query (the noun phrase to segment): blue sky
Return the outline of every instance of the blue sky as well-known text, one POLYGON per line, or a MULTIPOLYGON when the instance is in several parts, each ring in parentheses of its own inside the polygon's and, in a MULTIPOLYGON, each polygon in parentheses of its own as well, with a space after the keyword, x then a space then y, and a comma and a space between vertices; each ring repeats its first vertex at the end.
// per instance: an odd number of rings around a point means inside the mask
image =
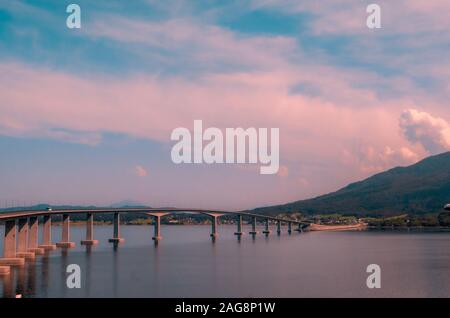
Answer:
POLYGON ((282 0, 220 1, 158 1, 154 0, 110 1, 14 1, 0 3, 0 144, 2 151, 0 162, 0 202, 103 204, 129 199, 156 206, 188 206, 235 209, 287 202, 325 193, 393 166, 411 164, 424 157, 450 149, 450 128, 448 110, 450 63, 450 24, 445 14, 450 8, 443 0, 427 4, 421 1, 379 1, 382 11, 382 29, 372 30, 365 27, 367 1, 327 1, 319 2, 282 0), (174 165, 170 159, 170 131, 179 126, 192 128, 193 119, 203 119, 206 125, 218 127, 280 127, 280 173, 272 176, 259 176, 257 167, 249 165, 174 165), (73 2, 81 6, 82 29, 66 28, 66 6, 73 2))

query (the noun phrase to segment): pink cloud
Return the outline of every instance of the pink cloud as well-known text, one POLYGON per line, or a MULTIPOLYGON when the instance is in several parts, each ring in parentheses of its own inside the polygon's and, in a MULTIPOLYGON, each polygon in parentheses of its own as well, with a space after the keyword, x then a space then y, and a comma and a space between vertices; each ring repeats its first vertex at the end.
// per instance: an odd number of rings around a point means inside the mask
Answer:
MULTIPOLYGON (((410 164, 428 154, 421 145, 411 143, 403 136, 398 120, 402 110, 418 106, 406 99, 380 100, 370 90, 353 88, 350 83, 356 79, 362 82, 366 77, 358 73, 343 73, 339 70, 324 66, 318 75, 308 68, 302 73, 297 68, 256 73, 238 73, 222 75, 209 74, 195 80, 189 80, 178 77, 160 79, 150 75, 138 75, 126 78, 108 77, 95 77, 87 78, 18 63, 14 64, 0 64, 0 134, 27 137, 61 138, 69 142, 82 142, 95 145, 103 132, 114 132, 158 141, 170 146, 170 132, 178 126, 192 129, 193 119, 202 119, 205 127, 280 127, 280 159, 283 166, 273 188, 269 189, 259 176, 257 167, 245 166, 249 173, 238 171, 233 178, 253 178, 254 194, 239 199, 241 206, 252 207, 256 204, 280 203, 334 190, 341 186, 392 166, 410 164), (306 96, 300 93, 292 94, 289 89, 292 84, 308 80, 327 89, 325 96, 306 96)), ((181 184, 176 190, 161 186, 152 190, 166 200, 157 201, 162 205, 170 204, 167 191, 187 192, 176 201, 183 205, 195 204, 196 197, 190 188, 186 190, 181 184)), ((215 198, 222 203, 224 191, 232 191, 224 186, 215 198)), ((211 175, 202 179, 203 185, 211 188, 211 175)), ((209 190, 198 185, 197 192, 209 190)), ((167 178, 161 171, 159 178, 167 178)), ((170 150, 166 158, 170 161, 170 150)))
MULTIPOLYGON (((91 25, 83 30, 87 36, 94 38, 104 38, 128 44, 139 44, 151 48, 164 49, 170 52, 178 52, 193 62, 198 62, 203 64, 214 63, 221 65, 230 65, 252 67, 263 69, 286 65, 285 59, 290 55, 297 54, 295 39, 284 36, 243 36, 223 28, 214 25, 196 22, 195 20, 178 18, 160 22, 155 22, 140 20, 133 20, 113 15, 107 15, 97 19, 91 25)), ((152 55, 153 59, 158 58, 163 63, 169 63, 173 62, 169 57, 152 55)), ((144 54, 140 48, 136 53, 140 55, 144 54)))
POLYGON ((377 147, 366 145, 356 149, 344 149, 342 153, 342 160, 348 165, 352 165, 358 168, 362 174, 369 175, 380 172, 395 166, 412 164, 416 162, 423 156, 423 152, 417 153, 413 150, 404 146, 397 149, 393 149, 389 146, 381 147, 377 147))
POLYGON ((283 165, 279 167, 278 176, 283 177, 287 177, 289 174, 289 168, 287 166, 283 165))
POLYGON ((148 171, 141 165, 136 165, 134 169, 135 174, 139 177, 146 177, 148 175, 148 171))
POLYGON ((379 101, 370 90, 352 88, 349 82, 362 74, 341 74, 336 70, 329 67, 322 68, 325 73, 315 75, 307 68, 299 76, 296 70, 280 72, 256 73, 239 73, 223 75, 208 75, 196 81, 190 81, 179 78, 158 79, 152 76, 138 76, 126 79, 114 78, 84 78, 43 69, 34 69, 22 64, 0 64, 0 100, 3 115, 0 119, 1 134, 23 136, 38 135, 45 137, 61 138, 68 141, 95 144, 102 132, 114 132, 168 143, 171 130, 177 127, 192 128, 193 119, 201 118, 206 126, 224 127, 280 127, 281 157, 291 161, 300 162, 306 157, 333 158, 356 139, 377 148, 391 147, 397 151, 408 144, 398 130, 398 110, 412 105, 407 101, 379 101), (307 79, 327 88, 326 97, 313 97, 290 93, 288 88, 291 84, 307 79))

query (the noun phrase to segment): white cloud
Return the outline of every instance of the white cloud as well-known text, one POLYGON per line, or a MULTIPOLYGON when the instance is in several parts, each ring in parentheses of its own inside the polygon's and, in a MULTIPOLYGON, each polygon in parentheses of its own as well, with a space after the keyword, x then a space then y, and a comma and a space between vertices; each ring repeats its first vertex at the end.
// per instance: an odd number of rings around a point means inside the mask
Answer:
POLYGON ((419 111, 414 109, 407 109, 401 114, 400 121, 400 126, 405 137, 412 142, 421 144, 429 153, 436 153, 450 150, 450 124, 445 120, 439 117, 435 117, 428 113, 419 111))

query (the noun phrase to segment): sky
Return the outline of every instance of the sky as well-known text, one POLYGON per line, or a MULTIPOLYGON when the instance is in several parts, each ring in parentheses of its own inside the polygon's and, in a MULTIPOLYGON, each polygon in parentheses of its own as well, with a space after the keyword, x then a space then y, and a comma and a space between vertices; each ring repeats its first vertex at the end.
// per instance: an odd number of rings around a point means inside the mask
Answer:
POLYGON ((290 0, 216 0, 54 1, 0 1, 0 207, 35 203, 109 205, 122 200, 132 200, 155 207, 164 206, 237 210, 290 202, 326 193, 392 167, 410 165, 428 156, 450 150, 450 19, 450 1, 400 0, 394 1, 334 0, 312 1, 290 0), (276 175, 260 175, 259 164, 174 164, 171 159, 171 132, 178 127, 193 129, 193 121, 201 119, 205 127, 280 128, 280 169, 276 175), (369 29, 366 25, 366 6, 374 1, 381 7, 381 29, 369 29), (73 2, 81 7, 81 29, 68 29, 66 7, 73 2))

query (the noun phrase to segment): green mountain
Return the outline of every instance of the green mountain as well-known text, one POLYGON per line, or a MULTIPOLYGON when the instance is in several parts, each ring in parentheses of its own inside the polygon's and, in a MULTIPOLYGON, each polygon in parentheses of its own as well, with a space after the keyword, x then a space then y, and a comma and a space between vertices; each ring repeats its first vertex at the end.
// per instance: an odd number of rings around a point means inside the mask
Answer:
POLYGON ((351 184, 335 192, 310 199, 298 201, 282 205, 254 209, 254 213, 273 214, 299 212, 306 214, 329 214, 334 213, 373 216, 390 216, 405 213, 418 215, 429 213, 442 212, 445 204, 450 203, 450 152, 429 157, 413 165, 406 167, 399 167, 377 174, 362 181, 351 184))

